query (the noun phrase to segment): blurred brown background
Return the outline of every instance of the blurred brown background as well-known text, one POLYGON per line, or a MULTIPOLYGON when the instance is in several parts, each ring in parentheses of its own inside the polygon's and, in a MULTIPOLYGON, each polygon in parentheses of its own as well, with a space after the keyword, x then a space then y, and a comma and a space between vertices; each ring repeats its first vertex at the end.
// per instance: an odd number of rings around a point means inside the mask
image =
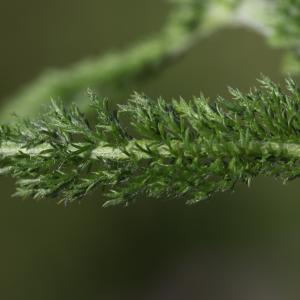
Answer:
MULTIPOLYGON (((0 225, 0 299, 10 300, 125 299, 265 299, 299 299, 298 280, 300 273, 300 219, 299 182, 295 181, 287 186, 270 179, 257 179, 249 190, 246 186, 239 186, 234 194, 220 194, 195 206, 187 207, 180 201, 149 201, 145 199, 128 208, 116 207, 105 209, 101 208, 101 195, 94 195, 68 207, 59 206, 51 201, 36 202, 32 200, 23 201, 17 198, 11 198, 14 188, 11 180, 1 178, 0 225)), ((159 29, 168 11, 168 6, 164 0, 83 0, 53 0, 49 1, 27 0, 0 0, 0 98, 4 99, 46 69, 66 66, 83 58, 116 49, 121 49, 159 29)), ((280 71, 282 52, 270 48, 259 35, 244 29, 225 29, 203 41, 181 61, 171 67, 160 76, 144 85, 142 91, 151 96, 163 96, 169 99, 173 97, 198 95, 201 91, 212 98, 220 94, 227 96, 226 86, 230 85, 246 91, 255 84, 255 80, 262 72, 280 83, 284 78, 280 71)))

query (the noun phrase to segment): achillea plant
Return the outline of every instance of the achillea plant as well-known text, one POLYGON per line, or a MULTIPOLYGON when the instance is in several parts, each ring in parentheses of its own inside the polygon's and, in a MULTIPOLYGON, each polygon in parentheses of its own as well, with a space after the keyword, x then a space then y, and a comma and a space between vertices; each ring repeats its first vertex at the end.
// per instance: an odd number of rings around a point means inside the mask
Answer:
POLYGON ((218 98, 215 102, 211 102, 203 96, 187 101, 183 99, 167 102, 162 99, 154 101, 142 95, 134 94, 127 104, 121 105, 115 110, 111 110, 107 100, 99 99, 89 91, 92 109, 98 114, 96 124, 91 126, 82 113, 74 106, 68 109, 54 103, 48 111, 34 120, 18 120, 16 124, 2 126, 0 135, 1 173, 17 179, 17 196, 40 198, 49 197, 58 198, 61 202, 68 203, 76 200, 96 189, 102 189, 107 200, 104 205, 129 204, 142 195, 149 197, 183 197, 189 203, 194 203, 210 196, 214 193, 233 189, 238 182, 250 183, 257 175, 280 177, 285 182, 300 175, 300 155, 300 92, 293 80, 289 79, 284 90, 267 78, 263 78, 260 82, 260 88, 254 88, 247 95, 231 88, 232 100, 218 98), (130 127, 124 126, 119 117, 124 114, 130 121, 130 127))
POLYGON ((293 80, 288 79, 286 89, 282 89, 267 78, 260 79, 260 89, 253 89, 247 95, 231 88, 232 100, 220 98, 211 103, 203 96, 187 101, 182 99, 170 102, 160 99, 154 101, 136 93, 126 104, 118 106, 116 110, 111 109, 108 100, 102 100, 102 96, 118 97, 139 81, 150 77, 181 57, 201 39, 225 26, 246 26, 267 38, 271 45, 286 50, 285 70, 300 73, 300 0, 173 0, 173 7, 161 32, 125 51, 100 58, 96 58, 75 64, 71 69, 48 72, 9 101, 1 113, 1 121, 6 120, 12 111, 30 118, 17 117, 16 124, 0 126, 0 159, 1 173, 16 178, 17 188, 16 195, 38 199, 46 197, 58 198, 60 202, 68 203, 81 198, 96 188, 102 189, 107 200, 104 205, 129 204, 142 195, 149 197, 181 197, 191 204, 211 196, 215 192, 233 190, 236 183, 243 182, 248 184, 258 175, 281 177, 285 181, 299 176, 300 142, 300 92, 293 80), (36 118, 42 102, 58 96, 64 100, 64 104, 53 103, 48 111, 36 118), (99 99, 89 91, 92 105, 88 105, 79 95, 88 85, 100 93, 99 99), (85 115, 80 112, 78 105, 86 113, 91 110, 98 114, 95 126, 90 125, 85 115), (130 120, 130 127, 120 120, 121 114, 130 120), (73 107, 67 105, 75 99, 79 99, 73 107))

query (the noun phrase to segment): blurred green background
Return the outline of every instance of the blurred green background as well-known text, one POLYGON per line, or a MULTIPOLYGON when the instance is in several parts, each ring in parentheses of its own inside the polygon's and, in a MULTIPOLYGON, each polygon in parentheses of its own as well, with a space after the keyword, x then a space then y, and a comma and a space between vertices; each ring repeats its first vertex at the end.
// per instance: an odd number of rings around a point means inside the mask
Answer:
MULTIPOLYGON (((3 178, 0 182, 1 193, 0 210, 0 299, 11 300, 124 299, 271 299, 299 299, 298 280, 300 273, 300 200, 300 187, 297 181, 285 186, 274 180, 259 178, 250 189, 243 185, 239 186, 234 194, 220 194, 195 206, 185 206, 182 201, 149 201, 145 199, 127 208, 119 207, 103 209, 101 195, 97 194, 64 208, 51 201, 36 202, 32 200, 23 201, 9 196, 14 192, 13 181, 3 178)), ((67 66, 83 58, 130 46, 134 42, 160 29, 169 7, 164 0, 71 0, 53 0, 49 1, 27 0, 0 0, 0 98, 4 99, 47 69, 67 66)), ((186 57, 166 70, 159 76, 136 89, 153 97, 162 96, 167 98, 197 95, 202 92, 211 97, 218 95, 228 96, 227 86, 233 86, 245 91, 255 84, 255 79, 262 73, 281 83, 284 78, 280 70, 282 52, 269 47, 263 38, 248 30, 235 28, 222 30, 198 44, 186 57)))

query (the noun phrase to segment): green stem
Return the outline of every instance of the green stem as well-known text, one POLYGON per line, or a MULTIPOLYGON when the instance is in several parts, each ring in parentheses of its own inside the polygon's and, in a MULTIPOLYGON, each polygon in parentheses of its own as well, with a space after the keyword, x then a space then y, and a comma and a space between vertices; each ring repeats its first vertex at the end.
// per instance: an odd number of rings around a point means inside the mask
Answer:
MULTIPOLYGON (((11 117, 11 113, 16 113, 21 116, 31 116, 40 110, 42 102, 50 101, 51 98, 61 97, 65 102, 75 101, 77 96, 88 87, 101 91, 100 96, 115 96, 123 94, 124 91, 131 90, 132 86, 149 77, 176 60, 193 47, 196 42, 222 27, 230 21, 232 17, 232 10, 226 4, 212 3, 208 2, 207 6, 204 9, 200 1, 197 5, 193 4, 184 6, 178 5, 177 9, 172 11, 165 26, 161 32, 149 39, 138 44, 132 48, 122 52, 88 60, 78 63, 70 68, 63 70, 55 70, 45 73, 37 80, 23 89, 20 93, 7 100, 7 105, 2 108, 0 115, 1 121, 9 121, 11 117)), ((82 102, 76 104, 82 109, 86 111, 89 109, 88 102, 84 97, 80 97, 82 102)))
MULTIPOLYGON (((7 101, 0 113, 0 121, 10 121, 11 113, 16 113, 21 116, 31 116, 41 109, 41 102, 47 102, 52 98, 61 98, 66 102, 76 102, 76 99, 82 99, 77 104, 82 110, 89 111, 88 100, 80 94, 88 87, 95 89, 100 96, 113 98, 122 95, 136 87, 139 83, 152 76, 178 59, 187 52, 199 41, 219 29, 229 26, 247 27, 272 40, 274 33, 274 21, 271 16, 276 15, 276 9, 277 1, 249 0, 237 1, 232 5, 220 0, 198 1, 183 1, 184 5, 179 3, 171 13, 165 25, 161 32, 125 51, 80 62, 65 70, 55 70, 44 74, 37 80, 26 87, 19 93, 7 101)), ((295 62, 292 69, 296 72, 295 62)))
MULTIPOLYGON (((292 143, 268 142, 253 141, 244 145, 239 142, 228 142, 228 144, 238 152, 244 152, 247 156, 266 155, 270 155, 283 158, 290 158, 295 159, 300 158, 300 144, 292 143)), ((41 156, 46 157, 50 155, 45 150, 53 149, 52 145, 46 144, 41 145, 31 148, 24 148, 20 145, 12 142, 3 143, 0 147, 0 155, 3 157, 13 157, 23 153, 31 156, 32 157, 41 156)), ((123 150, 105 145, 101 143, 90 152, 90 158, 95 160, 100 158, 114 160, 123 160, 128 159, 128 157, 123 150)), ((138 159, 145 159, 149 157, 146 152, 142 152, 141 148, 151 148, 154 143, 150 140, 132 140, 123 148, 128 152, 134 153, 138 159)), ((161 156, 169 156, 170 152, 167 145, 163 145, 156 147, 161 156)), ((180 148, 181 142, 173 140, 172 147, 180 148)), ((78 150, 78 148, 70 145, 70 153, 78 150)), ((205 148, 199 149, 200 153, 206 153, 205 148)), ((219 145, 217 143, 215 148, 219 150, 219 145)), ((208 153, 207 156, 213 156, 213 153, 208 153)), ((187 152, 185 156, 190 156, 187 152)), ((79 142, 76 146, 80 146, 79 142)))

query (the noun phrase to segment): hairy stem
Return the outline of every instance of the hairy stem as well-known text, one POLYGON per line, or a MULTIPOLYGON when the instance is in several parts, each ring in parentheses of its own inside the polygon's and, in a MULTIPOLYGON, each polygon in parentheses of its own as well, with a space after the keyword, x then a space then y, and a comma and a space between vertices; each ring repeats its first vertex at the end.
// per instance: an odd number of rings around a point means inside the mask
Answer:
POLYGON ((243 182, 249 184, 256 176, 267 176, 282 178, 284 182, 300 177, 300 119, 299 115, 300 101, 300 90, 292 79, 286 79, 286 90, 274 83, 264 76, 260 81, 261 87, 252 89, 245 95, 238 90, 230 89, 232 100, 226 100, 220 97, 213 103, 203 96, 189 101, 183 99, 167 102, 161 98, 155 101, 135 93, 127 104, 121 105, 114 111, 109 108, 107 99, 99 100, 94 94, 90 94, 92 106, 98 117, 93 127, 76 106, 65 108, 53 102, 45 114, 34 120, 22 120, 14 125, 0 126, 0 174, 16 177, 17 195, 39 199, 48 197, 61 199, 66 203, 79 199, 98 187, 103 188, 108 198, 108 205, 133 202, 140 195, 146 195, 150 197, 187 197, 189 203, 194 203, 221 191, 233 190, 236 183, 243 182))
MULTIPOLYGON (((276 157, 294 159, 300 158, 300 144, 282 142, 267 142, 255 141, 253 140, 244 145, 240 142, 228 142, 229 146, 233 147, 250 156, 262 155, 264 153, 269 156, 271 155, 276 157)), ((124 148, 124 151, 119 148, 116 148, 108 146, 104 143, 99 143, 90 153, 90 159, 108 159, 117 161, 121 160, 125 160, 129 157, 124 153, 127 151, 135 154, 138 159, 147 159, 149 156, 144 152, 139 149, 144 148, 151 148, 154 142, 150 140, 134 140, 129 142, 124 148)), ((31 148, 24 148, 20 145, 12 142, 2 143, 0 147, 0 155, 3 157, 12 157, 21 154, 21 153, 29 155, 33 158, 39 156, 45 157, 50 156, 45 151, 54 148, 48 144, 44 144, 31 148)), ((166 156, 171 155, 167 145, 161 145, 156 148, 161 156, 166 156)), ((177 141, 173 141, 171 147, 183 148, 182 142, 177 141)), ((70 146, 69 149, 70 153, 77 151, 78 147, 83 146, 79 143, 75 146, 70 146)), ((212 149, 220 147, 216 142, 215 147, 212 144, 212 149)), ((189 156, 187 152, 186 154, 187 158, 189 156)))

